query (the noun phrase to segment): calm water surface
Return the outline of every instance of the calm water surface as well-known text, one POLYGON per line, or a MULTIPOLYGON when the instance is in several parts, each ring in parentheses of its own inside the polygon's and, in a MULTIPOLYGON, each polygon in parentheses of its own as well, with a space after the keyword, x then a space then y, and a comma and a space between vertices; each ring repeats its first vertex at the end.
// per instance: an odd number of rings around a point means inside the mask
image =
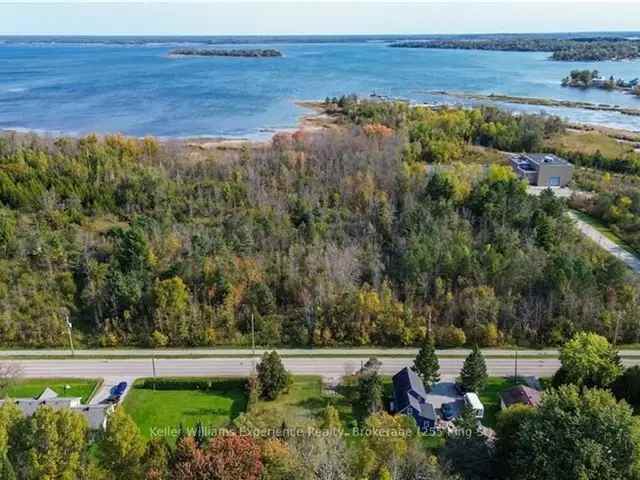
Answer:
MULTIPOLYGON (((292 127, 306 111, 293 104, 298 99, 317 99, 349 93, 368 96, 371 92, 421 102, 461 102, 457 99, 429 94, 437 90, 547 98, 611 104, 640 108, 640 98, 616 92, 562 88, 559 81, 573 69, 597 69, 604 74, 629 79, 640 77, 640 62, 551 62, 547 53, 495 52, 389 48, 385 42, 297 43, 259 44, 243 45, 239 48, 277 48, 284 54, 284 58, 169 58, 167 51, 182 42, 88 43, 25 42, 5 39, 0 45, 0 127, 80 134, 91 132, 118 132, 139 136, 150 134, 165 137, 204 136, 233 136, 258 137, 273 129, 292 127)), ((614 113, 511 105, 513 109, 539 112, 543 110, 577 121, 640 130, 640 118, 614 113)))

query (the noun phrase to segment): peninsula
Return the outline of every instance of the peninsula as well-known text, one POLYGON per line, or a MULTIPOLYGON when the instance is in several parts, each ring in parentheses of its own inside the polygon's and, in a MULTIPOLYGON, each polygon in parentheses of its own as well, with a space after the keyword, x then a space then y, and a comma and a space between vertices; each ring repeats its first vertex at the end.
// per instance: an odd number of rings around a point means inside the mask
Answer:
POLYGON ((169 52, 169 56, 187 56, 210 57, 245 57, 252 58, 275 57, 282 57, 282 53, 278 50, 274 49, 209 49, 187 48, 177 48, 179 49, 174 49, 169 52))
POLYGON ((505 51, 530 52, 551 52, 550 60, 561 61, 590 61, 627 60, 640 58, 640 41, 621 37, 600 37, 564 39, 560 38, 539 38, 518 36, 510 38, 460 39, 452 39, 421 41, 409 41, 393 43, 389 46, 396 48, 421 48, 444 49, 505 51))

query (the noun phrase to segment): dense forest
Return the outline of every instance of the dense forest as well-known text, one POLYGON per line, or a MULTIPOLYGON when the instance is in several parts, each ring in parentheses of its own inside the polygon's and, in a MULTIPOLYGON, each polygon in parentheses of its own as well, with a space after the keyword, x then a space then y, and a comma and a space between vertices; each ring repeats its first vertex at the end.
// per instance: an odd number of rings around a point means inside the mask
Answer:
POLYGON ((71 319, 78 342, 87 345, 247 345, 253 316, 259 345, 329 346, 340 345, 415 345, 431 327, 439 346, 517 342, 524 345, 556 345, 580 330, 592 330, 619 341, 638 341, 638 285, 621 264, 581 237, 564 215, 565 204, 551 195, 531 198, 520 180, 498 161, 488 168, 480 146, 512 151, 539 151, 545 137, 563 128, 558 118, 508 114, 491 108, 434 110, 345 98, 326 106, 344 118, 342 128, 316 133, 277 134, 269 145, 230 150, 204 150, 181 144, 131 139, 118 136, 55 139, 7 134, 0 141, 0 337, 2 346, 53 346, 65 344, 66 318, 71 319))
POLYGON ((558 61, 587 61, 628 60, 640 57, 640 41, 615 38, 573 39, 522 37, 502 38, 467 40, 440 40, 396 42, 389 46, 399 48, 424 48, 477 50, 535 52, 552 52, 551 59, 558 61))

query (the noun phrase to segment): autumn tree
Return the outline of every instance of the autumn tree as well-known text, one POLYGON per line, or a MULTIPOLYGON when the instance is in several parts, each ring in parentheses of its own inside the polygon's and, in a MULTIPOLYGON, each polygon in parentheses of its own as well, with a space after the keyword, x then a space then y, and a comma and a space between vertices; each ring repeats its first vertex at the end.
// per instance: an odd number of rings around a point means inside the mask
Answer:
POLYGON ((622 366, 617 352, 609 343, 606 338, 593 333, 580 332, 564 345, 560 352, 561 370, 559 374, 565 383, 571 383, 579 386, 598 387, 606 387, 612 384, 622 372, 622 366))
POLYGON ((145 454, 145 442, 137 426, 131 417, 120 406, 109 418, 106 430, 102 439, 99 444, 99 455, 101 464, 110 475, 115 479, 125 478, 136 479, 141 476, 143 468, 142 460, 145 454))
POLYGON ((46 405, 38 408, 32 416, 24 421, 23 428, 19 428, 17 443, 10 452, 10 458, 18 477, 25 477, 30 479, 59 478, 77 478, 85 465, 85 451, 87 447, 88 433, 88 427, 86 419, 79 413, 68 410, 54 410, 46 405))

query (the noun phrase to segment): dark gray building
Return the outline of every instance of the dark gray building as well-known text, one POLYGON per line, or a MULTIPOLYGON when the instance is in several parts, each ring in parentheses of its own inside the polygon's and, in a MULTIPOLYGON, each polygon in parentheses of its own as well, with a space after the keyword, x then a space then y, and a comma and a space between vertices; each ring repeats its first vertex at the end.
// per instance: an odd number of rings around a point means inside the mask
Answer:
POLYGON ((549 154, 522 154, 511 157, 511 163, 514 170, 520 177, 528 181, 530 185, 546 187, 564 187, 571 181, 574 167, 567 161, 555 155, 549 154))

